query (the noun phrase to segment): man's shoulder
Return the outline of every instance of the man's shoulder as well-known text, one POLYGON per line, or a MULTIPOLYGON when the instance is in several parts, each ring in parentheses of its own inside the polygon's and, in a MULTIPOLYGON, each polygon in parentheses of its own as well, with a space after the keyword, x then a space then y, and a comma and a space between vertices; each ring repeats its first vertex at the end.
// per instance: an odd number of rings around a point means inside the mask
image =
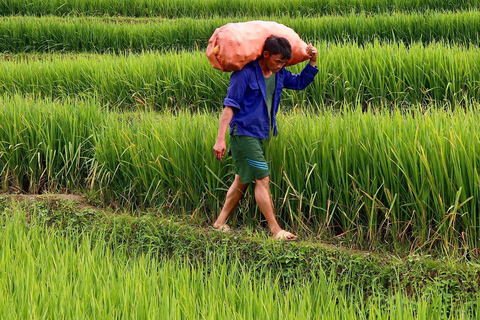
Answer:
POLYGON ((243 79, 249 82, 251 81, 251 79, 255 78, 256 66, 255 68, 254 62, 251 62, 246 65, 240 70, 234 71, 231 75, 232 78, 241 79, 243 79))
POLYGON ((247 64, 241 69, 237 71, 234 71, 234 73, 245 74, 250 74, 255 72, 255 61, 253 61, 247 64))
POLYGON ((258 66, 258 62, 259 61, 255 60, 253 61, 252 61, 247 64, 246 65, 244 68, 248 68, 250 70, 255 70, 256 66, 257 64, 258 66))

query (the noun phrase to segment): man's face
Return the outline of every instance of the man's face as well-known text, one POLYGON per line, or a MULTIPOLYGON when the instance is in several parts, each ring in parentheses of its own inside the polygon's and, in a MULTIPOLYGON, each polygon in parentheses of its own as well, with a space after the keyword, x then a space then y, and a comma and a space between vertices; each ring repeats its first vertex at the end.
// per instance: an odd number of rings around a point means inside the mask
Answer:
POLYGON ((284 58, 281 54, 277 54, 271 55, 268 51, 264 51, 263 56, 264 57, 267 68, 274 73, 275 73, 279 72, 282 67, 284 67, 285 63, 289 60, 284 58))

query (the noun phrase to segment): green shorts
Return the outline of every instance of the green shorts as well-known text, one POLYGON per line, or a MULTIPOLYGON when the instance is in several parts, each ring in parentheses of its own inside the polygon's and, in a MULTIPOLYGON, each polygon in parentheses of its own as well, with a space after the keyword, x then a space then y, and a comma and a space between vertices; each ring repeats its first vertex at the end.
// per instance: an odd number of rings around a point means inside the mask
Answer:
POLYGON ((261 179, 270 175, 270 172, 265 158, 264 141, 261 139, 248 136, 244 136, 232 135, 230 139, 230 151, 233 158, 235 173, 239 175, 242 183, 249 183, 255 181, 255 179, 261 179))

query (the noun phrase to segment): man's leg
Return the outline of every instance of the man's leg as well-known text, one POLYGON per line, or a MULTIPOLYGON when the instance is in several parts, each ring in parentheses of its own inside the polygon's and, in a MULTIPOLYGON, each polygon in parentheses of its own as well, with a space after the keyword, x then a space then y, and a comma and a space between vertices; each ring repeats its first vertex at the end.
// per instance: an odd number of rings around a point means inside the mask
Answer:
MULTIPOLYGON (((266 219, 268 223, 270 229, 273 236, 282 230, 277 221, 274 214, 274 209, 272 200, 269 188, 269 176, 261 179, 256 179, 255 188, 255 198, 257 203, 259 207, 266 219)), ((296 235, 288 238, 291 239, 296 239, 296 235)))
POLYGON ((228 190, 225 203, 221 212, 217 219, 213 225, 214 228, 218 228, 224 224, 229 216, 237 206, 240 200, 243 196, 248 186, 248 182, 247 184, 242 183, 240 177, 236 173, 234 182, 228 190))

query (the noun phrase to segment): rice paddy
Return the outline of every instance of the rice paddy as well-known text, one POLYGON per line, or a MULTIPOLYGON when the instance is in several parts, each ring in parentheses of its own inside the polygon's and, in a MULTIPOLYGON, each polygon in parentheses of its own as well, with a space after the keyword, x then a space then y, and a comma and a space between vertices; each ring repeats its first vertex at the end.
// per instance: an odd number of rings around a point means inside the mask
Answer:
MULTIPOLYGON (((219 72, 211 67, 203 52, 195 51, 160 53, 153 52, 137 55, 59 55, 33 54, 0 62, 0 94, 34 94, 41 97, 60 98, 67 96, 95 96, 100 103, 115 106, 161 109, 169 108, 221 110, 223 101, 218 93, 227 91, 229 74, 219 72)), ((318 106, 348 103, 367 104, 407 104, 439 102, 461 103, 480 99, 480 53, 479 47, 466 48, 458 45, 448 46, 442 43, 406 45, 402 43, 384 44, 376 42, 361 46, 355 43, 333 44, 327 42, 315 44, 323 61, 314 82, 305 91, 285 91, 283 106, 318 106)), ((302 66, 298 65, 291 68, 292 72, 299 72, 302 66)))
POLYGON ((377 319, 409 319, 413 317, 420 319, 442 318, 455 319, 472 315, 473 309, 466 306, 458 307, 453 303, 446 303, 442 294, 434 291, 410 298, 404 293, 386 298, 375 294, 367 297, 357 290, 340 289, 338 285, 342 280, 330 275, 329 270, 318 270, 319 276, 314 276, 308 281, 299 281, 286 287, 273 270, 266 269, 254 270, 233 257, 212 256, 205 265, 181 258, 160 260, 151 253, 133 255, 114 242, 103 240, 99 236, 70 232, 64 235, 53 229, 47 229, 35 220, 26 221, 24 212, 17 210, 1 217, 0 245, 2 249, 1 259, 0 292, 4 300, 0 312, 1 317, 24 319, 36 318, 91 319, 146 318, 185 319, 220 319, 224 318, 247 319, 257 318, 274 319, 283 316, 299 319, 363 319, 368 316, 377 319))
POLYGON ((173 18, 181 16, 195 17, 200 19, 216 15, 227 16, 241 16, 245 15, 256 16, 268 15, 275 16, 283 15, 285 13, 301 17, 316 14, 341 14, 365 11, 372 13, 399 11, 453 10, 466 10, 478 8, 479 4, 478 0, 419 0, 415 1, 401 0, 275 0, 268 1, 240 0, 232 0, 227 3, 220 0, 127 0, 123 1, 117 0, 98 0, 94 1, 82 0, 53 0, 46 2, 39 0, 3 0, 0 4, 0 15, 56 15, 125 16, 143 17, 148 16, 156 16, 168 18, 173 18))
MULTIPOLYGON (((31 208, 0 200, 0 294, 3 298, 0 317, 24 319, 49 318, 279 319, 477 319, 480 233, 480 140, 478 126, 480 119, 480 17, 478 0, 447 1, 443 0, 322 0, 250 1, 120 0, 72 1, 5 0, 0 3, 0 185, 4 197, 58 193, 88 196, 87 209, 72 208, 46 200, 31 208), (212 151, 230 75, 211 68, 204 51, 213 30, 227 23, 251 20, 273 20, 293 28, 306 42, 312 42, 319 51, 318 72, 314 82, 304 91, 284 90, 278 119, 279 135, 267 141, 266 148, 275 214, 281 225, 297 234, 303 243, 271 245, 251 187, 228 222, 239 232, 230 237, 207 230, 221 210, 234 174, 231 156, 218 163, 212 151), (326 254, 324 244, 337 248, 326 254)), ((287 69, 297 74, 303 68, 303 63, 287 69)))
MULTIPOLYGON (((478 198, 480 179, 478 174, 480 141, 476 129, 479 118, 475 105, 446 112, 431 104, 428 110, 366 110, 345 107, 341 114, 333 110, 316 115, 301 111, 285 113, 279 119, 280 136, 271 140, 267 149, 267 162, 271 168, 272 188, 279 218, 286 223, 306 232, 324 230, 326 239, 342 233, 344 238, 366 246, 378 244, 386 240, 393 246, 407 243, 422 246, 448 245, 451 250, 474 250, 478 246, 479 210, 478 198)), ((215 143, 217 114, 162 113, 144 112, 109 113, 94 101, 82 103, 40 103, 20 98, 3 101, 0 114, 5 121, 0 128, 1 149, 0 161, 4 191, 17 190, 36 193, 46 190, 60 190, 91 189, 104 195, 106 201, 119 201, 132 208, 158 206, 174 207, 185 212, 219 211, 226 186, 233 178, 231 158, 221 164, 214 158, 209 146, 215 143)), ((255 212, 255 205, 252 200, 245 210, 255 212)))
MULTIPOLYGON (((0 19, 0 51, 6 53, 45 52, 137 53, 148 51, 167 52, 171 50, 180 50, 205 49, 215 29, 227 23, 247 21, 252 18, 244 17, 228 18, 221 15, 208 19, 199 19, 184 17, 174 19, 114 17, 27 17, 7 16, 0 19)), ((337 42, 353 41, 359 44, 380 40, 385 42, 400 41, 406 44, 417 42, 428 43, 441 41, 450 43, 479 46, 480 40, 479 36, 480 26, 480 12, 474 10, 451 13, 432 11, 424 13, 415 12, 411 13, 400 12, 372 15, 365 13, 340 16, 336 15, 307 17, 273 16, 257 17, 253 19, 272 21, 284 24, 294 29, 305 41, 318 42, 322 41, 337 42)))

